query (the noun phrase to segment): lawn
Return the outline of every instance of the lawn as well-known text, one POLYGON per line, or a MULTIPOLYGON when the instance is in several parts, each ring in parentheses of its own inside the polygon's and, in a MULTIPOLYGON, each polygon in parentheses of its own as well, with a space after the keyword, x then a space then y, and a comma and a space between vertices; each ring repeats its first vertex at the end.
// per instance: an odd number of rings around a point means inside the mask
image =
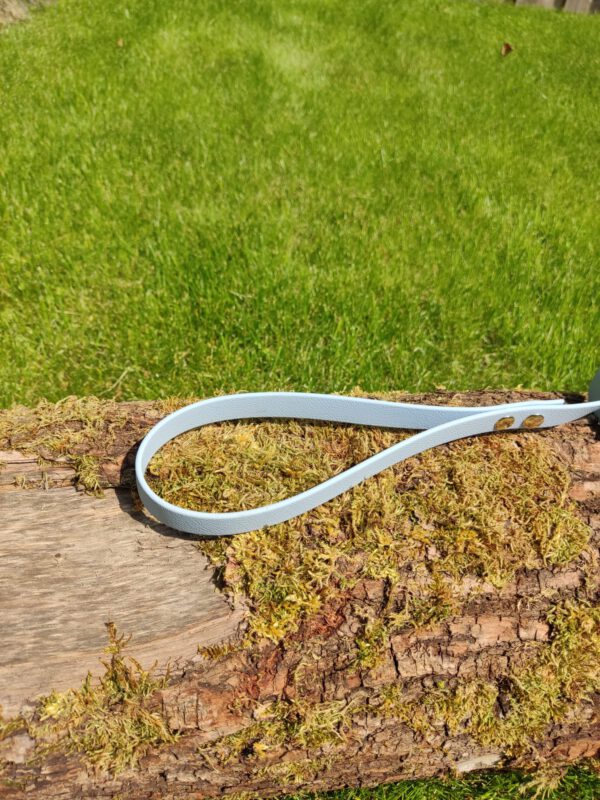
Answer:
MULTIPOLYGON (((281 389, 344 392, 357 385, 372 391, 522 387, 584 391, 600 362, 600 171, 600 19, 470 0, 61 0, 0 35, 0 406, 87 393, 123 399, 281 389), (504 41, 514 50, 501 56, 504 41)), ((517 798, 520 779, 514 775, 492 775, 457 784, 408 783, 345 797, 390 800, 517 798)), ((600 781, 581 769, 572 772, 556 797, 591 799, 600 795, 600 781)))
POLYGON ((600 19, 470 0, 134 0, 62 0, 0 36, 0 405, 92 393, 125 398, 282 388, 343 392, 358 384, 367 390, 502 387, 584 390, 599 362, 600 252, 598 153, 600 142, 600 19), (499 51, 506 40, 515 50, 503 59, 499 51))

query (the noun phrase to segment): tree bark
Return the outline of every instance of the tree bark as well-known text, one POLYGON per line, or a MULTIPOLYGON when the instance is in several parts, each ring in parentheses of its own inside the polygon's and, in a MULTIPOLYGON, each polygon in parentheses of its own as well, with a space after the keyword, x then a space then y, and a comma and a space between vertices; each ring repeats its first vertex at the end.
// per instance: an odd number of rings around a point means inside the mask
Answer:
MULTIPOLYGON (((147 429, 169 409, 163 402, 105 403, 103 418, 68 423, 68 443, 58 446, 50 434, 64 435, 65 423, 52 422, 51 407, 9 410, 0 419, 0 611, 2 622, 0 657, 0 704, 4 707, 5 733, 0 735, 0 797, 41 797, 205 798, 243 793, 265 796, 303 789, 320 790, 466 772, 489 767, 557 765, 597 759, 600 754, 600 686, 593 666, 581 676, 569 665, 578 701, 520 741, 481 735, 484 725, 475 726, 476 702, 463 721, 452 722, 470 687, 494 687, 493 724, 514 718, 524 691, 514 676, 530 676, 537 663, 552 670, 558 626, 551 612, 553 608, 584 609, 586 627, 575 631, 582 662, 598 636, 600 536, 600 440, 596 423, 589 418, 547 432, 496 434, 515 442, 522 436, 543 441, 570 472, 569 496, 590 534, 586 547, 567 563, 517 569, 512 580, 498 587, 473 574, 461 581, 462 601, 449 615, 391 628, 376 661, 357 660, 357 640, 388 613, 397 590, 387 580, 362 578, 301 619, 299 626, 278 638, 256 638, 243 644, 252 601, 238 594, 233 598, 220 592, 223 572, 215 574, 193 538, 172 532, 149 518, 132 497, 134 450, 147 429), (84 753, 67 747, 67 738, 48 748, 35 698, 80 685, 89 670, 99 677, 104 669, 98 662, 108 620, 132 636, 131 653, 147 668, 154 662, 167 681, 143 700, 144 709, 164 720, 175 740, 144 748, 136 764, 118 773, 93 766, 84 753), (93 459, 97 485, 93 494, 81 491, 84 458, 93 459), (20 715, 23 721, 6 726, 6 720, 20 715), (468 591, 479 580, 477 593, 468 591)), ((479 392, 460 394, 402 396, 407 401, 474 405, 559 396, 532 392, 479 392)), ((451 455, 463 445, 444 446, 451 455)))

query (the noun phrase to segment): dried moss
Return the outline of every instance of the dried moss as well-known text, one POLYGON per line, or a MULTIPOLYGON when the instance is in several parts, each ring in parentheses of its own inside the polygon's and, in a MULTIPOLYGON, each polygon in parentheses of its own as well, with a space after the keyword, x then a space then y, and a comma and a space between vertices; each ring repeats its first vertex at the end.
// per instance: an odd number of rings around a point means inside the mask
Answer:
POLYGON ((124 427, 129 421, 129 412, 127 406, 113 401, 103 400, 93 396, 81 398, 70 396, 56 403, 42 401, 34 408, 19 406, 0 411, 0 449, 11 447, 29 452, 45 451, 57 455, 73 455, 85 450, 94 449, 105 450, 113 439, 116 432, 124 427))
POLYGON ((80 753, 95 767, 117 773, 128 767, 133 766, 150 746, 173 742, 177 739, 161 715, 146 708, 145 701, 156 691, 166 685, 169 676, 156 677, 151 670, 146 672, 132 656, 122 655, 128 640, 119 635, 112 623, 108 625, 109 644, 105 651, 110 654, 110 660, 101 662, 106 666, 104 674, 96 684, 89 673, 81 687, 63 692, 53 692, 38 702, 38 721, 30 724, 29 731, 41 744, 42 750, 60 748, 67 751, 80 753))
MULTIPOLYGON (((433 450, 390 469, 331 502, 282 525, 228 539, 201 542, 198 547, 223 566, 224 586, 251 599, 251 613, 246 644, 264 638, 279 641, 365 579, 385 582, 388 595, 375 603, 355 641, 357 665, 366 670, 375 665, 396 629, 434 625, 456 612, 472 593, 506 585, 521 568, 562 567, 577 558, 587 547, 590 532, 569 498, 570 473, 546 434, 523 434, 472 438, 433 450)), ((315 719, 324 718, 321 741, 310 740, 311 751, 335 748, 351 729, 354 716, 362 712, 395 716, 423 737, 442 724, 455 733, 466 733, 480 743, 501 748, 507 755, 528 752, 547 726, 567 718, 573 705, 579 709, 597 684, 597 640, 589 634, 598 609, 568 605, 555 610, 550 620, 554 633, 550 644, 531 643, 535 652, 527 666, 506 677, 511 686, 509 712, 504 716, 499 705, 500 686, 480 680, 437 686, 415 701, 407 701, 403 687, 393 684, 382 691, 380 708, 303 702, 301 691, 294 702, 277 701, 242 731, 205 746, 203 755, 222 764, 242 756, 265 773, 271 768, 260 763, 284 749, 305 748, 315 719)), ((351 427, 292 423, 239 422, 215 426, 187 434, 163 449, 151 463, 149 476, 156 490, 170 501, 195 509, 226 511, 256 506, 301 491, 405 437, 407 433, 351 427)), ((280 774, 289 783, 302 779, 304 760, 280 774)))
MULTIPOLYGON (((226 590, 248 596, 251 606, 247 642, 263 637, 278 641, 337 596, 364 579, 386 579, 403 588, 385 610, 386 632, 407 625, 429 625, 446 617, 461 607, 461 580, 467 576, 502 587, 521 567, 560 566, 570 562, 585 549, 589 533, 568 498, 570 475, 545 434, 521 433, 467 439, 429 451, 392 468, 299 519, 231 539, 201 542, 200 548, 224 568, 222 576, 226 590)), ((306 424, 296 421, 265 421, 218 424, 184 435, 161 450, 150 463, 149 479, 156 491, 170 501, 189 508, 222 511, 258 506, 303 490, 411 435, 406 432, 344 425, 306 424)), ((67 458, 74 464, 81 487, 98 493, 101 481, 95 451, 106 452, 120 431, 131 422, 127 405, 95 398, 68 398, 56 404, 42 402, 34 409, 19 407, 0 412, 0 448, 22 448, 42 456, 67 458)), ((375 632, 383 644, 385 635, 366 620, 359 659, 368 664, 374 656, 373 639, 375 632)), ((169 398, 156 404, 157 414, 170 412, 193 399, 169 398)))
MULTIPOLYGON (((57 403, 41 402, 34 408, 20 406, 0 411, 0 449, 16 449, 35 454, 48 464, 55 460, 65 460, 74 468, 76 484, 86 491, 97 495, 101 493, 100 463, 95 453, 108 453, 118 433, 130 423, 130 413, 127 405, 92 397, 79 398, 71 396, 57 403)), ((25 482, 21 488, 29 488, 25 482)))
POLYGON ((384 617, 380 619, 368 619, 361 634, 356 639, 356 647, 357 651, 354 663, 365 669, 371 668, 375 666, 379 663, 383 650, 387 648, 389 641, 390 624, 388 619, 384 617))
POLYGON ((227 735, 214 742, 209 742, 198 748, 198 753, 202 755, 210 765, 214 760, 221 765, 244 758, 255 759, 259 762, 279 752, 284 748, 294 747, 313 749, 343 743, 354 706, 342 700, 313 704, 295 700, 279 700, 268 703, 254 712, 255 721, 236 733, 227 735))

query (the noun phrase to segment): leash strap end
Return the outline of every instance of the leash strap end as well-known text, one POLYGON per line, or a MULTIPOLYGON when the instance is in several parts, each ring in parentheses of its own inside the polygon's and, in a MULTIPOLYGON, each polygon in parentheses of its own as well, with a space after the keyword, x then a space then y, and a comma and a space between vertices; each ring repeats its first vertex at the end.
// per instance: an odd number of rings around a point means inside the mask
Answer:
MULTIPOLYGON (((590 402, 600 401, 600 370, 599 368, 591 382, 589 386, 588 393, 588 398, 590 402)), ((592 412, 599 421, 600 419, 600 410, 596 410, 598 411, 592 412)))
POLYGON ((335 395, 285 392, 232 394, 203 400, 180 409, 161 420, 147 433, 136 454, 135 471, 139 496, 146 507, 157 519, 175 529, 201 536, 229 536, 284 522, 316 507, 394 464, 436 446, 467 437, 498 431, 512 431, 552 427, 593 414, 600 419, 600 369, 589 386, 589 402, 566 404, 560 399, 474 407, 450 406, 432 406, 335 395), (310 419, 353 424, 416 430, 420 432, 389 447, 308 490, 271 504, 247 510, 217 513, 193 510, 173 505, 157 495, 146 482, 145 473, 151 458, 164 444, 186 431, 209 424, 231 420, 261 418, 310 419))

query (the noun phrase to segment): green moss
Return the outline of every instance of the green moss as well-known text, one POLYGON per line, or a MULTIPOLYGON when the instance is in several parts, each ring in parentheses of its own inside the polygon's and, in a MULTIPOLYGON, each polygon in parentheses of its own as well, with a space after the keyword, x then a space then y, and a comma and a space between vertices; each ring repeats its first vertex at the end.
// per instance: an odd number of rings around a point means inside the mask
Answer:
MULTIPOLYGON (((502 587, 522 567, 563 566, 584 551, 590 534, 568 497, 569 473, 551 442, 550 434, 520 432, 516 435, 490 436, 468 439, 429 451, 390 469, 299 519, 231 539, 202 542, 198 546, 222 568, 223 584, 228 591, 245 595, 251 605, 246 643, 265 637, 277 642, 362 580, 387 580, 395 589, 385 610, 375 610, 384 627, 368 620, 359 639, 357 658, 364 665, 373 664, 391 631, 402 627, 435 624, 458 610, 462 601, 460 585, 464 577, 475 578, 472 593, 487 583, 502 587)), ((293 420, 217 424, 186 434, 163 448, 150 463, 149 479, 156 491, 167 499, 188 508, 224 511, 261 505, 306 489, 410 435, 405 432, 344 425, 304 424, 293 420)), ((15 447, 71 459, 79 482, 87 491, 99 492, 101 481, 95 449, 105 450, 130 420, 127 407, 112 401, 70 397, 54 405, 44 401, 34 409, 18 407, 0 413, 0 447, 15 447)), ((157 414, 170 412, 192 399, 169 398, 156 405, 157 414)))
POLYGON ((2 706, 0 706, 0 742, 13 733, 21 729, 25 729, 26 723, 23 718, 19 717, 8 719, 4 719, 3 715, 2 706))
POLYGON ((356 664, 364 669, 368 669, 377 665, 380 660, 383 649, 387 647, 389 643, 389 625, 386 619, 372 619, 367 622, 362 632, 356 639, 356 645, 357 651, 356 660, 356 664))
POLYGON ((420 596, 409 590, 405 592, 401 609, 387 615, 387 624, 390 629, 401 628, 409 625, 416 628, 423 628, 440 623, 458 610, 460 602, 454 591, 452 584, 440 573, 434 568, 431 573, 431 579, 426 593, 420 596))
POLYGON ((102 493, 101 485, 100 464, 96 457, 89 455, 77 456, 72 462, 76 472, 76 478, 77 484, 87 492, 99 495, 102 493))
POLYGON ((239 792, 234 792, 225 794, 222 796, 228 800, 264 800, 263 794, 258 792, 244 791, 239 792))
MULTIPOLYGON (((131 423, 130 412, 126 405, 91 397, 80 398, 68 397, 55 404, 42 401, 33 409, 20 406, 0 411, 0 449, 16 449, 37 455, 41 467, 50 465, 53 459, 65 460, 74 467, 76 484, 89 493, 101 494, 102 479, 99 459, 94 453, 107 453, 115 440, 118 432, 131 423)), ((30 488, 28 483, 20 478, 20 488, 30 488)))
POLYGON ((516 672, 512 677, 511 708, 500 726, 496 740, 508 749, 517 747, 526 738, 534 740, 540 737, 547 725, 554 721, 564 719, 570 714, 576 714, 579 706, 595 692, 600 691, 600 608, 587 605, 578 605, 569 602, 553 608, 548 618, 553 630, 552 641, 530 665, 516 672))
POLYGON ((38 702, 38 721, 29 725, 30 732, 42 745, 42 749, 58 748, 82 754, 93 766, 117 773, 130 766, 134 766, 149 746, 174 742, 176 737, 160 714, 148 710, 144 703, 156 690, 165 687, 169 676, 157 677, 150 671, 144 670, 136 660, 122 654, 127 642, 123 636, 118 636, 114 625, 108 624, 109 643, 107 650, 111 659, 104 661, 105 673, 96 684, 89 673, 81 687, 63 692, 53 692, 38 702))

